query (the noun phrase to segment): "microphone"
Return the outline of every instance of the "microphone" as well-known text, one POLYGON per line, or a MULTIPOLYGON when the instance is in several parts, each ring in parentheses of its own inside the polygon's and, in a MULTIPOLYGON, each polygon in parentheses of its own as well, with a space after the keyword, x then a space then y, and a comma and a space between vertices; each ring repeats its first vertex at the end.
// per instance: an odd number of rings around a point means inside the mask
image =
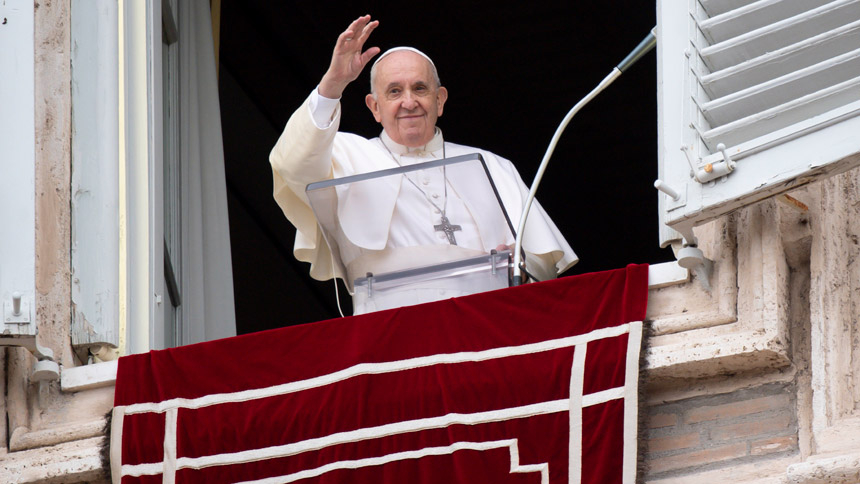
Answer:
POLYGON ((635 49, 628 54, 596 87, 570 110, 564 118, 553 136, 536 174, 522 212, 519 223, 514 252, 514 267, 513 286, 522 285, 522 274, 525 269, 522 257, 522 241, 528 215, 538 187, 551 156, 563 132, 575 114, 615 80, 619 76, 643 56, 656 46, 656 37, 655 33, 656 27, 654 27, 635 49))

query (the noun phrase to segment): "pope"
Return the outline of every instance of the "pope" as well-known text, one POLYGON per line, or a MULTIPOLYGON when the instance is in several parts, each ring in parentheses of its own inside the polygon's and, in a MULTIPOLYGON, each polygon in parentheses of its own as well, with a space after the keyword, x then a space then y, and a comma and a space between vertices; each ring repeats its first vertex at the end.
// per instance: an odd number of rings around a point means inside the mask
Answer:
MULTIPOLYGON (((442 85, 434 62, 424 53, 411 47, 395 47, 381 54, 379 47, 363 47, 380 22, 367 15, 357 18, 338 36, 329 67, 315 90, 292 115, 270 155, 274 184, 274 197, 288 219, 298 228, 293 252, 297 259, 311 264, 310 275, 318 280, 341 277, 351 291, 355 277, 413 267, 418 260, 424 265, 468 258, 514 242, 509 229, 469 199, 470 183, 439 168, 401 177, 395 190, 347 194, 349 202, 338 208, 337 250, 332 251, 319 229, 304 188, 309 183, 479 152, 483 158, 505 208, 514 224, 519 219, 528 190, 511 162, 488 151, 445 141, 437 123, 446 105, 448 90, 442 85), (340 99, 346 87, 356 79, 375 56, 370 72, 371 88, 364 101, 383 131, 373 140, 338 130, 341 114, 340 99)), ((576 255, 539 203, 532 205, 523 243, 528 271, 540 280, 555 277, 579 261, 576 255)), ((453 284, 438 287, 431 285, 400 295, 394 305, 408 305, 475 292, 453 284)), ((374 310, 379 307, 356 307, 356 313, 374 310)))

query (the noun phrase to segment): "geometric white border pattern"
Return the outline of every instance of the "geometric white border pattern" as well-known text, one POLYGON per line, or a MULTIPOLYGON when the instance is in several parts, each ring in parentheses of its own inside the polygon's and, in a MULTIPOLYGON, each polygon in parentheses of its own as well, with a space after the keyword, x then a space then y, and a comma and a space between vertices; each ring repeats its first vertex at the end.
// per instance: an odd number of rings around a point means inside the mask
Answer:
MULTIPOLYGON (((120 445, 113 445, 111 460, 113 482, 118 484, 122 476, 162 475, 164 484, 174 484, 176 470, 184 468, 195 469, 288 456, 346 442, 354 442, 433 428, 442 428, 455 424, 472 425, 566 411, 570 412, 569 465, 569 483, 578 483, 581 475, 582 408, 620 398, 624 398, 624 455, 623 484, 634 484, 636 473, 638 390, 638 367, 642 322, 633 322, 622 325, 596 330, 586 334, 529 344, 491 349, 482 351, 432 355, 404 360, 380 363, 364 363, 327 375, 265 388, 204 396, 196 399, 175 399, 115 407, 112 422, 112 439, 121 439, 123 415, 141 413, 167 413, 163 462, 121 466, 120 445), (575 347, 571 376, 569 398, 518 407, 468 414, 451 414, 360 429, 278 446, 195 458, 176 458, 177 413, 179 408, 198 408, 226 403, 246 401, 297 392, 330 384, 360 375, 389 373, 435 365, 482 361, 554 350, 567 347, 575 347), (589 342, 622 335, 630 332, 626 361, 625 386, 582 396, 587 346, 589 342)), ((460 450, 488 450, 508 446, 511 453, 511 472, 541 472, 543 484, 549 481, 547 464, 520 466, 516 439, 488 442, 459 442, 443 447, 435 447, 352 461, 334 462, 316 469, 308 469, 292 475, 275 477, 252 482, 256 484, 286 483, 340 469, 364 467, 398 460, 415 459, 425 455, 444 455, 460 450)))
POLYGON ((484 442, 459 442, 443 447, 430 447, 414 451, 408 451, 389 454, 384 456, 357 460, 334 462, 318 468, 306 470, 289 475, 242 482, 237 484, 284 484, 311 477, 317 477, 327 472, 339 469, 354 469, 385 464, 391 462, 409 459, 416 459, 427 456, 449 455, 458 450, 473 450, 482 451, 508 447, 510 452, 511 460, 511 473, 522 473, 541 472, 541 484, 549 484, 548 463, 519 466, 519 452, 516 438, 498 441, 484 442))

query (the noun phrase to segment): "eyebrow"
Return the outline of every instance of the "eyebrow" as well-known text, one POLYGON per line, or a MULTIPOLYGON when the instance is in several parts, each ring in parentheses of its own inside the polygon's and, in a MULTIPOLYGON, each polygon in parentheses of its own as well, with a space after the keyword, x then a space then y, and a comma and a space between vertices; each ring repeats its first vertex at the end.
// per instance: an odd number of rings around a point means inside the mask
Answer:
MULTIPOLYGON (((386 91, 392 88, 393 87, 401 87, 405 84, 404 83, 397 81, 388 84, 385 88, 386 91)), ((430 86, 431 84, 430 82, 423 80, 420 80, 413 82, 412 85, 417 85, 430 86)))

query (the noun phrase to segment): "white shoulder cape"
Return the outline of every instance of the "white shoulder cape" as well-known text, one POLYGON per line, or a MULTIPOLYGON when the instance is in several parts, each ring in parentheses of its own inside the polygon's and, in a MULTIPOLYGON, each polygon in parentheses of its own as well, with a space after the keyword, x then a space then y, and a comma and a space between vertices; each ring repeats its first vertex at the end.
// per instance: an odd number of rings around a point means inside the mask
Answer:
MULTIPOLYGON (((351 287, 344 264, 333 258, 318 226, 305 194, 305 187, 312 182, 370 172, 398 166, 377 137, 371 140, 348 133, 339 133, 340 106, 335 113, 329 128, 320 129, 312 122, 307 100, 292 116, 270 155, 274 185, 273 195, 286 216, 297 229, 294 251, 296 259, 311 263, 310 275, 318 281, 340 276, 351 287)), ((343 230, 355 245, 373 250, 379 250, 385 247, 394 208, 400 188, 399 178, 384 189, 366 193, 353 193, 346 196, 366 197, 363 203, 339 203, 338 210, 343 230), (373 212, 361 208, 373 205, 373 212)), ((555 225, 536 201, 529 216, 523 244, 529 271, 540 279, 552 278, 575 264, 578 258, 555 225)), ((446 157, 480 153, 484 159, 513 224, 517 225, 528 190, 511 162, 488 151, 445 142, 446 157)), ((485 226, 479 223, 479 229, 486 240, 496 240, 493 231, 505 231, 506 227, 485 226)), ((472 207, 479 213, 489 207, 472 207)))

